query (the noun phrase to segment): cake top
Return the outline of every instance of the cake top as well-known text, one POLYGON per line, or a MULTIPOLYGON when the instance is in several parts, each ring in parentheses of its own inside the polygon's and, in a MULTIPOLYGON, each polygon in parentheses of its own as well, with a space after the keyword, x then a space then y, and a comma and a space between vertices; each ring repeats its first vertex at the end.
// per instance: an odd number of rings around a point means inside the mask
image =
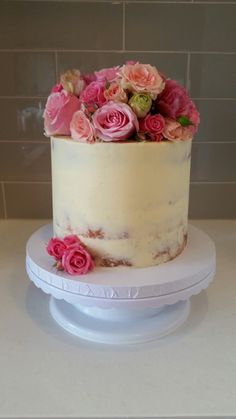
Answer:
POLYGON ((44 115, 45 136, 70 136, 73 141, 92 143, 99 142, 156 141, 183 141, 192 139, 198 128, 199 122, 199 114, 194 103, 189 97, 186 89, 175 81, 168 78, 157 70, 153 65, 130 61, 123 65, 103 69, 90 74, 81 74, 79 70, 69 70, 60 76, 60 81, 52 90, 47 100, 44 115))

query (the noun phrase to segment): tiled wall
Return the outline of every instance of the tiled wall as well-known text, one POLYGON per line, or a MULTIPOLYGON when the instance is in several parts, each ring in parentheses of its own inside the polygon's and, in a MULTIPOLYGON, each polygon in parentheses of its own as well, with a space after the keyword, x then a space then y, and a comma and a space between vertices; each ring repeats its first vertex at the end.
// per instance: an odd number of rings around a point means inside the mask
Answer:
POLYGON ((191 180, 190 217, 225 218, 236 218, 236 78, 236 1, 143 1, 50 1, 0 1, 0 217, 51 217, 50 154, 49 141, 43 135, 42 112, 46 97, 61 72, 74 66, 87 71, 124 62, 127 58, 155 64, 158 68, 187 86, 201 113, 201 126, 193 147, 191 180))

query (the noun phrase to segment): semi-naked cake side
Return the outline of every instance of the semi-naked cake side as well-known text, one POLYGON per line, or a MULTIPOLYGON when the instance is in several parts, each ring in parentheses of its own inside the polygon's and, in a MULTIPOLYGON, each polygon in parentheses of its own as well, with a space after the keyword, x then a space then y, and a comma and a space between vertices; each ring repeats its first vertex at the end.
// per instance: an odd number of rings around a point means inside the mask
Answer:
POLYGON ((189 187, 190 172, 191 140, 174 142, 164 141, 159 143, 153 142, 98 142, 93 144, 76 142, 67 137, 51 137, 52 178, 53 196, 53 217, 54 235, 62 238, 70 234, 76 234, 88 248, 97 266, 118 266, 143 267, 157 265, 175 258, 184 249, 187 237, 189 187))

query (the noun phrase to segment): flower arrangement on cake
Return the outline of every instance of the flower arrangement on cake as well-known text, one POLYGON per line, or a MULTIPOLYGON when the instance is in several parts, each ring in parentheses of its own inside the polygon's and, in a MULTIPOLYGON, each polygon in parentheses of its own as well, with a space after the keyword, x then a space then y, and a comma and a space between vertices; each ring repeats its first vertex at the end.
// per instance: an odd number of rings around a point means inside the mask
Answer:
MULTIPOLYGON (((45 136, 52 137, 52 145, 59 144, 57 137, 72 142, 91 144, 87 147, 92 151, 92 144, 111 142, 122 143, 163 143, 178 142, 183 144, 164 144, 160 156, 164 156, 164 161, 159 162, 157 155, 152 163, 153 174, 147 175, 147 167, 142 175, 150 176, 148 187, 152 185, 152 178, 158 167, 166 173, 166 168, 169 164, 167 175, 171 173, 173 165, 178 164, 175 173, 176 180, 170 180, 167 187, 170 195, 161 186, 153 188, 153 199, 150 204, 150 212, 154 203, 158 222, 163 218, 162 224, 167 226, 162 239, 160 233, 154 234, 148 224, 144 230, 149 248, 144 245, 135 229, 139 230, 139 223, 132 232, 117 232, 112 223, 106 232, 102 223, 92 230, 89 223, 96 224, 97 216, 96 210, 91 219, 84 219, 84 212, 80 222, 83 226, 76 223, 72 226, 69 216, 75 205, 79 214, 81 205, 87 205, 86 209, 92 205, 103 208, 103 198, 108 204, 104 204, 105 210, 110 209, 109 192, 101 198, 101 202, 90 196, 82 186, 84 201, 80 189, 78 202, 72 199, 70 193, 67 198, 67 211, 62 204, 70 179, 65 172, 58 171, 54 179, 64 191, 63 198, 58 200, 55 208, 63 207, 63 211, 56 216, 57 220, 55 224, 58 237, 51 238, 46 247, 48 254, 55 259, 54 267, 71 275, 83 275, 93 270, 95 266, 131 266, 136 265, 143 266, 165 262, 177 256, 185 247, 187 235, 187 219, 189 160, 191 152, 191 144, 182 143, 192 139, 198 128, 199 122, 199 112, 183 86, 166 77, 152 65, 129 61, 122 66, 102 69, 91 74, 81 74, 79 70, 69 70, 61 76, 60 81, 52 90, 47 100, 44 115, 45 136), (115 247, 118 240, 128 240, 127 250, 111 250, 109 242, 115 247), (182 206, 175 207, 172 198, 180 190, 182 206), (134 251, 143 252, 146 256, 134 262, 134 251), (96 240, 108 246, 108 250, 98 253, 99 246, 96 240), (161 209, 165 202, 166 208, 165 212, 158 212, 159 204, 161 209), (155 200, 156 190, 160 196, 160 202, 155 200), (175 226, 172 219, 174 216, 177 221, 175 226), (168 217, 169 211, 171 205, 173 209, 168 217), (177 156, 173 161, 173 154, 177 156), (97 245, 93 248, 93 241, 97 245)), ((99 187, 98 172, 95 178, 91 177, 89 186, 94 190, 99 187)), ((122 165, 119 174, 120 181, 119 192, 124 188, 122 165)), ((124 146, 128 153, 138 159, 138 150, 130 150, 124 146)), ((73 179, 81 175, 80 169, 74 166, 73 179)), ((145 200, 141 205, 137 194, 136 199, 145 212, 145 200)), ((103 161, 103 153, 96 156, 97 161, 103 161)), ((74 150, 78 159, 80 150, 74 150)), ((140 196, 145 193, 145 183, 142 190, 140 196)), ((119 207, 114 212, 119 217, 119 207)), ((129 229, 130 217, 128 212, 129 224, 124 228, 129 229)), ((112 161, 110 177, 113 176, 112 161)), ((62 161, 67 165, 66 156, 62 161)), ((146 144, 150 149, 154 146, 146 144)), ((60 159, 59 167, 63 166, 60 159)), ((103 173, 99 172, 103 180, 103 173)), ((101 147, 106 152, 106 147, 101 147)), ((121 159, 125 167, 125 162, 121 159)))
POLYGON ((102 69, 91 74, 81 74, 79 70, 69 70, 61 76, 60 83, 53 87, 52 91, 48 98, 44 114, 45 136, 69 136, 75 141, 92 143, 97 142, 133 141, 181 141, 191 139, 197 130, 199 122, 199 114, 194 104, 189 97, 185 89, 175 81, 167 78, 153 66, 136 62, 128 62, 122 66, 102 69))

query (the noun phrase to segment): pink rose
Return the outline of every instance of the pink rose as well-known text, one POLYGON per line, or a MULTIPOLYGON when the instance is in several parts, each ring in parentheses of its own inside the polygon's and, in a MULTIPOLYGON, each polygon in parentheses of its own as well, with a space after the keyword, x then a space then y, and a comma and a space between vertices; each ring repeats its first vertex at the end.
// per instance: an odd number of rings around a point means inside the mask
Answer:
POLYGON ((79 99, 75 96, 63 90, 50 94, 47 100, 46 105, 43 116, 44 118, 44 126, 46 136, 57 135, 70 135, 70 124, 73 114, 80 108, 80 104, 79 99))
POLYGON ((79 245, 73 245, 75 246, 70 246, 64 253, 62 259, 62 265, 64 269, 68 274, 73 275, 80 275, 85 274, 92 270, 94 267, 94 263, 91 257, 91 256, 85 248, 79 245))
POLYGON ((93 142, 95 137, 95 131, 93 125, 82 110, 78 110, 73 116, 70 124, 71 138, 75 140, 81 142, 93 142))
POLYGON ((123 66, 121 70, 122 80, 122 87, 129 90, 133 92, 139 92, 146 93, 150 94, 153 99, 156 99, 157 95, 164 89, 165 83, 163 79, 158 72, 156 68, 148 64, 134 63, 136 64, 127 64, 123 66))
POLYGON ((106 81, 111 82, 115 80, 119 77, 119 71, 120 67, 118 66, 114 66, 116 67, 106 68, 99 71, 95 71, 95 75, 97 80, 100 81, 106 81))
POLYGON ((190 140, 192 137, 192 133, 189 127, 185 127, 181 126, 181 124, 173 119, 169 118, 165 118, 165 125, 163 133, 163 136, 167 139, 171 141, 181 141, 190 140))
POLYGON ((115 141, 124 140, 130 137, 133 132, 139 128, 138 120, 135 114, 127 104, 115 102, 109 102, 103 106, 96 111, 93 116, 93 123, 97 132, 97 136, 104 141, 115 141))
POLYGON ((108 88, 104 91, 104 95, 107 100, 109 101, 111 100, 117 102, 122 102, 127 103, 128 99, 126 92, 125 92, 118 81, 113 81, 108 88))
POLYGON ((190 100, 187 93, 186 89, 173 80, 166 80, 165 88, 158 98, 157 103, 158 109, 163 115, 168 117, 175 118, 181 115, 187 116, 190 108, 190 100))
POLYGON ((156 141, 160 141, 163 137, 163 133, 165 125, 165 120, 163 116, 159 114, 152 115, 150 114, 140 121, 140 131, 148 134, 152 140, 156 141))
POLYGON ((66 91, 75 95, 78 96, 80 95, 85 86, 85 82, 81 77, 80 71, 76 69, 66 71, 66 72, 60 76, 60 81, 63 87, 66 91))
POLYGON ((54 257, 57 260, 61 260, 64 252, 66 250, 67 246, 65 242, 61 239, 57 238, 51 238, 48 243, 46 249, 49 255, 54 257))
POLYGON ((164 90, 158 98, 157 103, 157 108, 164 116, 175 119, 181 116, 187 117, 194 125, 188 127, 191 132, 194 133, 197 131, 198 127, 200 121, 199 114, 194 103, 190 99, 187 93, 186 89, 173 80, 166 80, 166 85, 164 90))
POLYGON ((81 242, 79 238, 75 235, 69 235, 65 237, 64 238, 64 239, 57 238, 52 238, 50 239, 46 248, 49 255, 54 257, 58 260, 61 260, 64 252, 69 246, 76 244, 80 244, 81 242))
POLYGON ((104 96, 104 92, 105 84, 103 81, 94 81, 89 84, 82 93, 80 97, 81 101, 86 105, 89 106, 93 105, 92 106, 96 105, 98 107, 102 106, 106 100, 104 96))
POLYGON ((127 60, 125 63, 125 65, 133 65, 139 62, 137 61, 131 60, 127 60))
POLYGON ((65 236, 63 240, 66 245, 69 246, 76 244, 80 244, 81 242, 77 235, 67 235, 69 236, 65 236))
POLYGON ((52 93, 61 92, 63 89, 63 87, 61 83, 60 83, 56 84, 56 85, 52 87, 51 92, 52 93))
POLYGON ((96 77, 94 73, 87 73, 85 74, 84 74, 81 76, 82 78, 85 82, 86 86, 90 84, 91 82, 96 81, 96 77))

